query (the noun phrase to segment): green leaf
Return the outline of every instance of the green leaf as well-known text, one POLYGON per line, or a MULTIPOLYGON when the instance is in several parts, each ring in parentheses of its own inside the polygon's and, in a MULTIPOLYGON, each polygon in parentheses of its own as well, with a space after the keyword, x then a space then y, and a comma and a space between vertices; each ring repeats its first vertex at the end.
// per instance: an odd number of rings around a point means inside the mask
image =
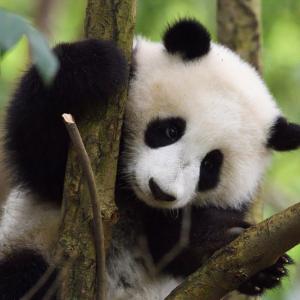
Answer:
POLYGON ((29 44, 31 51, 33 62, 36 66, 45 83, 50 83, 54 77, 58 69, 59 64, 57 59, 50 49, 46 40, 41 33, 40 33, 34 28, 31 25, 27 20, 19 16, 2 9, 0 9, 0 55, 2 55, 16 44, 21 38, 24 34, 28 38, 29 44))
POLYGON ((46 83, 49 83, 55 75, 58 69, 58 61, 57 59, 50 50, 47 43, 45 39, 36 29, 32 28, 27 28, 27 35, 31 48, 33 63, 37 66, 40 73, 46 83))

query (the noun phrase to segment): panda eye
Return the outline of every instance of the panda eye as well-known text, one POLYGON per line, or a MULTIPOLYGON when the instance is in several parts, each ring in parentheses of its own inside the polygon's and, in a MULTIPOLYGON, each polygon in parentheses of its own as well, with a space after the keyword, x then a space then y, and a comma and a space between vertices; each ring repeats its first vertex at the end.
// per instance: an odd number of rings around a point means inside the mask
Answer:
POLYGON ((183 135, 185 131, 186 125, 186 121, 179 117, 175 117, 177 118, 156 119, 150 122, 147 127, 144 138, 145 144, 152 148, 158 148, 170 145, 178 141, 183 135))
POLYGON ((220 150, 216 149, 206 154, 206 155, 202 161, 200 169, 200 177, 198 185, 198 189, 199 191, 203 191, 211 189, 217 186, 220 178, 220 174, 221 168, 223 161, 223 154, 220 150))
POLYGON ((203 170, 207 171, 208 172, 214 171, 213 170, 215 165, 215 161, 210 157, 207 157, 203 160, 202 165, 203 170))
POLYGON ((175 126, 171 126, 171 127, 166 128, 166 134, 167 138, 168 138, 172 141, 173 141, 177 140, 178 132, 177 128, 175 126))

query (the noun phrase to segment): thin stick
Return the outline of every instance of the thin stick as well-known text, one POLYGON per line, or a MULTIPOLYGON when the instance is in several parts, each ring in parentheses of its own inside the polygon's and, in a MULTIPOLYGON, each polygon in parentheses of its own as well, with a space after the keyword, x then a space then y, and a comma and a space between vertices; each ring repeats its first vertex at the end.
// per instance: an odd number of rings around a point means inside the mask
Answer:
POLYGON ((44 285, 56 269, 56 265, 50 265, 46 271, 33 287, 19 300, 28 300, 32 299, 35 295, 44 285))
POLYGON ((32 288, 27 291, 26 294, 19 300, 29 300, 33 298, 36 294, 46 283, 54 273, 56 271, 57 265, 61 264, 63 255, 63 252, 59 250, 58 254, 54 260, 54 263, 50 265, 44 273, 35 284, 32 288))
POLYGON ((97 279, 96 294, 96 300, 103 300, 106 298, 105 291, 106 293, 105 262, 104 232, 103 228, 100 203, 98 199, 95 181, 89 157, 85 148, 80 134, 72 115, 68 114, 62 114, 66 127, 72 142, 75 150, 77 153, 82 166, 85 177, 87 181, 88 186, 91 200, 93 215, 93 222, 95 243, 96 255, 96 275, 97 279))
POLYGON ((48 300, 53 299, 52 297, 54 296, 58 289, 59 285, 61 282, 64 275, 74 263, 76 259, 79 256, 74 256, 76 255, 72 256, 71 256, 65 261, 63 266, 61 267, 59 272, 51 285, 43 297, 42 300, 48 300))

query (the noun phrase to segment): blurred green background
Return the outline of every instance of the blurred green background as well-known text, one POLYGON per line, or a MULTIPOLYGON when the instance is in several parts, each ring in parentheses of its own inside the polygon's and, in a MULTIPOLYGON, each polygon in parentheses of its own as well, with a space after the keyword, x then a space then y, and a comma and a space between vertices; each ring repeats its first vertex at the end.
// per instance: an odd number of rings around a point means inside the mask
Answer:
MULTIPOLYGON (((269 87, 285 114, 291 121, 300 122, 300 103, 299 99, 300 91, 300 0, 292 0, 279 1, 272 0, 262 0, 263 40, 263 53, 264 77, 269 87)), ((54 0, 50 1, 34 0, 0 0, 0 8, 5 8, 28 19, 40 30, 45 34, 51 45, 64 41, 73 41, 79 39, 83 36, 83 27, 86 1, 82 0, 54 0), (50 4, 49 6, 43 6, 43 2, 50 4)), ((136 33, 143 35, 151 39, 158 40, 167 24, 182 16, 190 16, 198 18, 207 26, 214 37, 216 36, 216 1, 210 0, 137 0, 138 5, 136 33)), ((300 157, 299 152, 285 154, 276 154, 266 180, 263 191, 263 195, 265 202, 265 217, 298 201, 300 196, 300 157)), ((1 58, 0 73, 0 115, 5 109, 5 105, 19 78, 26 69, 29 61, 29 55, 26 40, 22 39, 14 48, 1 58)), ((300 267, 291 267, 291 275, 289 279, 285 280, 282 287, 266 294, 263 299, 277 300, 282 299, 295 300, 300 299, 300 267)), ((290 252, 300 266, 300 250, 298 246, 290 252)))

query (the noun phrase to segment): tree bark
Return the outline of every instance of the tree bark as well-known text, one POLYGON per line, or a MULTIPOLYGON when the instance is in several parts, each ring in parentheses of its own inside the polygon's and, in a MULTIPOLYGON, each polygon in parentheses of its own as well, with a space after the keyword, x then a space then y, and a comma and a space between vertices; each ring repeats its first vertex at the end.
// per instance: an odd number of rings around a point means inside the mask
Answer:
MULTIPOLYGON (((80 164, 74 151, 71 149, 67 164, 63 202, 63 216, 58 244, 58 249, 63 249, 64 260, 73 259, 73 264, 63 272, 62 284, 60 290, 60 299, 94 299, 96 282, 95 277, 95 250, 92 229, 92 212, 88 189, 84 183, 85 179, 83 176, 80 164)), ((90 158, 96 181, 98 198, 101 203, 101 212, 103 221, 106 249, 109 244, 111 226, 117 221, 117 210, 114 200, 114 194, 120 136, 124 109, 127 96, 127 90, 123 90, 118 96, 110 100, 108 105, 94 108, 79 125, 80 130, 85 146, 90 158)), ((123 51, 130 63, 132 44, 135 21, 135 0, 88 0, 86 12, 86 23, 85 27, 86 37, 91 38, 113 39, 123 51)), ((56 254, 60 252, 57 249, 56 254)))
POLYGON ((225 45, 239 54, 244 59, 254 66, 260 73, 262 69, 261 56, 261 5, 260 0, 218 0, 217 7, 218 39, 220 43, 225 45))
MULTIPOLYGON (((217 5, 217 30, 218 40, 221 44, 225 45, 240 55, 245 60, 254 66, 260 73, 262 72, 261 49, 261 0, 218 0, 217 5)), ((256 223, 262 220, 262 211, 263 207, 261 199, 258 197, 254 203, 246 219, 251 223, 256 223)), ((245 297, 234 292, 224 298, 224 300, 234 300, 259 299, 259 297, 245 297)))

